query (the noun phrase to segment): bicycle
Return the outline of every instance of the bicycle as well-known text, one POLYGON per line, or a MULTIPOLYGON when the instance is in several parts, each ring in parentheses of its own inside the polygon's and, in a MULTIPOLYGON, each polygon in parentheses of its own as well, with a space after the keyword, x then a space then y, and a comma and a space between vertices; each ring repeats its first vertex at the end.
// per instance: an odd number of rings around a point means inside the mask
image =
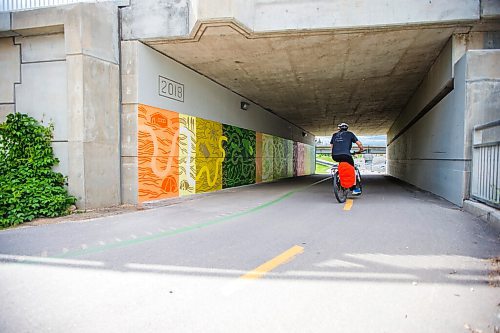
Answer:
MULTIPOLYGON (((333 182, 333 190, 336 198, 339 203, 344 203, 354 187, 354 186, 350 188, 346 188, 341 185, 340 177, 338 171, 338 165, 334 165, 331 169, 332 178, 333 182)), ((361 175, 359 169, 355 163, 354 170, 355 168, 356 186, 359 188, 360 192, 357 196, 361 195, 362 190, 362 186, 361 175)), ((357 153, 352 153, 353 156, 357 153)))

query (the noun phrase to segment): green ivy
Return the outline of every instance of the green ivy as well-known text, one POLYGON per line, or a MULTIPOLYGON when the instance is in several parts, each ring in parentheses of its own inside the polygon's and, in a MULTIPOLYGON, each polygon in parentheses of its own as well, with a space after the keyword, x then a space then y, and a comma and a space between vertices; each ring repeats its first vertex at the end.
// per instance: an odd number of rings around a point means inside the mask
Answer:
POLYGON ((7 115, 7 120, 0 124, 0 227, 7 227, 31 220, 37 217, 54 217, 67 214, 70 206, 76 202, 76 198, 69 195, 65 187, 66 178, 61 174, 54 172, 51 168, 59 162, 54 156, 51 144, 53 125, 46 127, 40 124, 33 118, 25 114, 16 113, 7 115))

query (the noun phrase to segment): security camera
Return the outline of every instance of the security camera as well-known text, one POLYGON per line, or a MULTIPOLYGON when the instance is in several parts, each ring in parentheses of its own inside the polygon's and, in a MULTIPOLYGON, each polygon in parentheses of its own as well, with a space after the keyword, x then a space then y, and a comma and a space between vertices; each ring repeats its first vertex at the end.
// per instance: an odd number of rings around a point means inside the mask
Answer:
POLYGON ((249 103, 244 101, 241 101, 240 106, 241 109, 244 110, 248 110, 249 106, 249 103))

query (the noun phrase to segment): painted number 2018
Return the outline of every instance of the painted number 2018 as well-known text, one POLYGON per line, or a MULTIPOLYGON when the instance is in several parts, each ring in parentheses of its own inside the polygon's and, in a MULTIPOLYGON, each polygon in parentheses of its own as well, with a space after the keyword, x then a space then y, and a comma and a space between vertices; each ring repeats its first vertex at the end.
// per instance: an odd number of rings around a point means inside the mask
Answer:
POLYGON ((184 102, 184 85, 175 81, 169 79, 161 76, 159 76, 159 95, 164 97, 173 99, 182 102, 184 102))

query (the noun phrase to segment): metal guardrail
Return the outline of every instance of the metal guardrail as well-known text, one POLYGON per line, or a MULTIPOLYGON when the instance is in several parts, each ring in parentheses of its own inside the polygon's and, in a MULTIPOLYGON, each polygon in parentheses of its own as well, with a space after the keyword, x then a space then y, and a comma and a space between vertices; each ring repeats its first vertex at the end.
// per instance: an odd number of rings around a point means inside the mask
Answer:
POLYGON ((473 131, 472 173, 471 182, 471 197, 486 204, 496 208, 500 208, 500 195, 499 180, 500 169, 499 165, 500 159, 500 120, 475 127, 473 131))
MULTIPOLYGON (((387 147, 383 146, 364 146, 365 149, 364 153, 367 154, 386 154, 387 147)), ((316 154, 330 154, 331 152, 331 148, 328 144, 328 146, 316 146, 316 154)), ((355 151, 359 150, 358 149, 357 147, 353 147, 354 152, 355 151)))
POLYGON ((109 1, 120 2, 124 2, 119 0, 0 0, 0 12, 5 12, 25 10, 46 7, 65 5, 70 4, 84 2, 102 2, 109 1))

